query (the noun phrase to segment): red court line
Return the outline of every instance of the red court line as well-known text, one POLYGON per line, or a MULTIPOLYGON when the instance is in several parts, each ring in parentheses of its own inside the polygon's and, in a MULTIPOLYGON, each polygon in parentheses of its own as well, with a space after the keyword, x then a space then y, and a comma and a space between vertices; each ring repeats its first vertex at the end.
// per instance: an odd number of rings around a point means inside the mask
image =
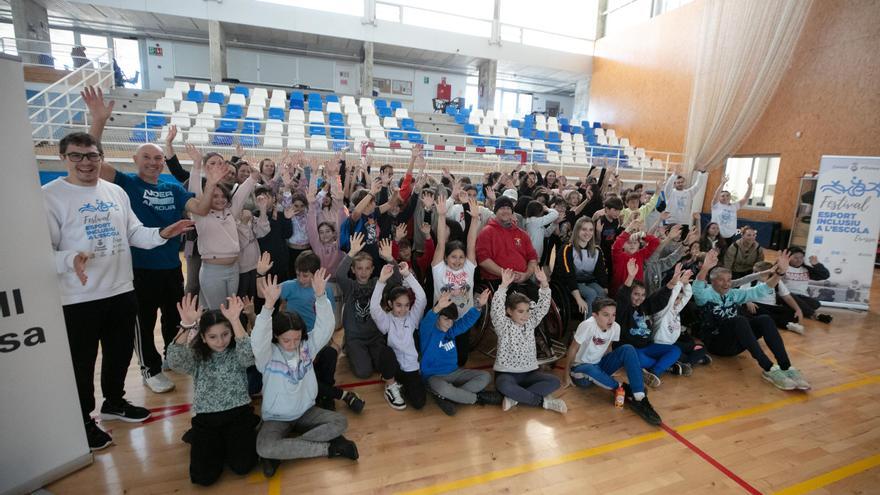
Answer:
POLYGON ((191 404, 182 404, 177 406, 167 406, 151 409, 152 415, 140 424, 148 424, 156 421, 188 412, 191 410, 191 404))
POLYGON ((689 441, 672 428, 663 423, 660 427, 674 438, 694 452, 706 461, 738 484, 748 492, 753 495, 764 495, 760 491, 738 476, 704 451, 689 441))

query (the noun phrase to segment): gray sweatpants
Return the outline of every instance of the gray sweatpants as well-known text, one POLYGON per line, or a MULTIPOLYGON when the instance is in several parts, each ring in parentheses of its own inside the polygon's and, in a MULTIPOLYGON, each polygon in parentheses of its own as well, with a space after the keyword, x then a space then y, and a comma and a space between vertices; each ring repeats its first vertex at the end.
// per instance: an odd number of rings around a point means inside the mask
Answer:
POLYGON ((264 421, 258 434, 256 444, 257 452, 261 458, 281 460, 288 459, 323 457, 328 455, 329 441, 342 435, 347 427, 347 418, 342 414, 313 406, 309 409, 297 420, 288 422, 282 421, 264 421), (287 437, 292 432, 301 433, 296 437, 287 437))
POLYGON ((428 378, 428 384, 430 389, 435 393, 451 401, 464 404, 474 404, 477 399, 476 393, 484 390, 491 381, 491 374, 485 371, 475 370, 460 368, 449 374, 443 375, 435 375, 428 378))
POLYGON ((237 262, 230 265, 221 265, 206 263, 203 260, 199 274, 199 303, 201 307, 207 310, 215 310, 220 309, 220 305, 226 303, 226 298, 237 295, 239 280, 239 266, 237 262))

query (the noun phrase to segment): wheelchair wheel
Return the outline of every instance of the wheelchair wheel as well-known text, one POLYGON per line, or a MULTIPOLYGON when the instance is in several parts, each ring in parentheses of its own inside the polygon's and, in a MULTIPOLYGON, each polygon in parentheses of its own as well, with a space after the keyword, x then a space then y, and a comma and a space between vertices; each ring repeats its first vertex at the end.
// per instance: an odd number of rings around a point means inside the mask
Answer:
POLYGON ((571 338, 571 332, 567 331, 567 322, 562 319, 560 312, 555 302, 551 301, 550 309, 545 317, 535 330, 536 346, 538 365, 552 364, 563 357, 567 351, 571 338))

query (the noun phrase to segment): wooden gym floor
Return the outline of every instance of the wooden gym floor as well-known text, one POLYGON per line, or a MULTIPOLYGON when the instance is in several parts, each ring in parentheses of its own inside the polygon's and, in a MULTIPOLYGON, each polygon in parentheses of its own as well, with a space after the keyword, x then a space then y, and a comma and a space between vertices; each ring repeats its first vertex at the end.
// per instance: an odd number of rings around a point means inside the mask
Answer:
MULTIPOLYGON (((692 378, 665 376, 661 387, 649 393, 666 426, 661 429, 647 425, 627 409, 615 410, 608 391, 569 389, 556 393, 568 403, 567 415, 520 406, 504 414, 498 407, 460 406, 455 417, 446 417, 431 400, 423 410, 395 411, 386 406, 379 381, 358 381, 348 370, 346 358, 340 359, 336 382, 356 391, 368 402, 362 414, 354 416, 340 401, 337 408, 349 418, 348 437, 358 443, 360 460, 318 459, 283 462, 277 474, 267 481, 256 467, 249 476, 238 477, 227 470, 210 493, 258 494, 301 493, 546 493, 551 494, 722 493, 783 494, 820 493, 880 493, 880 312, 880 276, 875 272, 870 313, 830 310, 835 319, 831 326, 809 321, 805 336, 782 332, 792 361, 812 383, 814 389, 807 393, 779 391, 761 378, 758 366, 746 353, 733 358, 716 358, 711 366, 697 368, 692 378)), ((189 446, 180 440, 190 424, 191 379, 169 372, 178 387, 168 394, 154 395, 142 385, 135 358, 127 378, 127 398, 154 411, 147 424, 105 423, 116 444, 96 454, 94 464, 46 487, 57 494, 205 492, 188 480, 189 446)), ((468 366, 489 366, 492 362, 474 353, 468 366)))

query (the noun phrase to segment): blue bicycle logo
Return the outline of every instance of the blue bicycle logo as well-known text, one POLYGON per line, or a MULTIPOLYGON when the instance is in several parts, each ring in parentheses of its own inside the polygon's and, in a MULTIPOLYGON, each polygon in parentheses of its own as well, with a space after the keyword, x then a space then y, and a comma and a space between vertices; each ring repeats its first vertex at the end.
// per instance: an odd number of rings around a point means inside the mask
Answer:
POLYGON ((831 192, 839 194, 844 194, 855 197, 861 197, 868 193, 874 192, 880 198, 880 182, 870 182, 866 184, 860 179, 856 177, 852 177, 850 186, 843 185, 840 181, 836 180, 823 186, 819 189, 824 192, 831 192))
POLYGON ((81 213, 86 212, 99 212, 103 213, 112 210, 118 210, 118 205, 112 202, 105 202, 100 199, 96 200, 96 205, 92 205, 91 203, 87 203, 81 207, 78 211, 81 213))

